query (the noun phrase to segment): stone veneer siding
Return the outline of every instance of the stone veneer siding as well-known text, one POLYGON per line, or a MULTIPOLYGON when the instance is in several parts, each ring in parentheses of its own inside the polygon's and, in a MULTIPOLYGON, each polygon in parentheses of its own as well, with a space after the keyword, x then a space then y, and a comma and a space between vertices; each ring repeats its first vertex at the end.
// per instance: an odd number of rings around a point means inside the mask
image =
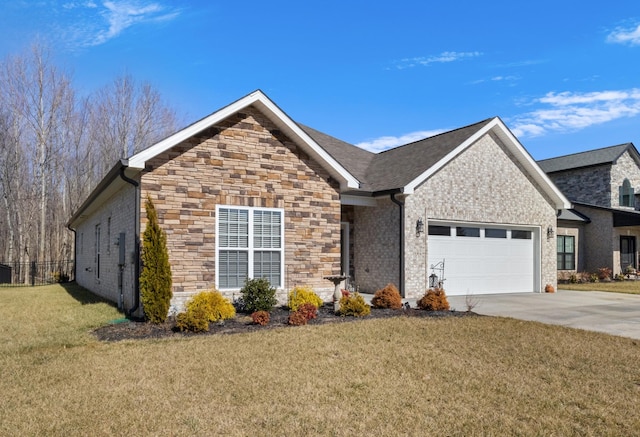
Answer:
POLYGON ((543 291, 545 284, 557 285, 557 275, 556 238, 547 239, 546 231, 549 226, 556 229, 556 211, 550 200, 526 174, 498 138, 491 134, 486 134, 427 180, 405 199, 405 289, 407 297, 419 297, 424 293, 428 275, 427 262, 427 228, 429 220, 503 224, 540 227, 541 231, 541 285, 535 291, 543 291), (415 231, 415 223, 420 217, 425 223, 425 232, 418 237, 415 231))
POLYGON ((119 247, 114 244, 122 231, 126 234, 125 239, 126 262, 123 274, 123 286, 124 308, 129 311, 134 304, 135 248, 135 188, 130 185, 126 186, 106 201, 85 221, 79 224, 76 230, 76 280, 78 284, 105 298, 117 303, 119 298, 118 281, 118 272, 119 247), (100 278, 96 278, 96 270, 95 253, 96 247, 95 228, 99 224, 101 228, 101 237, 100 278))
POLYGON ((640 169, 637 162, 632 157, 628 151, 622 154, 611 168, 610 189, 613 207, 620 207, 626 209, 636 209, 633 207, 621 207, 619 200, 619 187, 621 187, 625 178, 628 179, 635 192, 636 193, 640 192, 640 169))
POLYGON ((615 204, 618 205, 618 194, 617 187, 613 197, 611 186, 611 166, 607 165, 602 165, 557 172, 548 174, 549 177, 565 196, 572 201, 587 203, 611 208, 613 199, 615 199, 615 204))
MULTIPOLYGON (((249 107, 151 160, 142 178, 142 206, 148 194, 152 198, 158 212, 160 226, 165 230, 173 278, 174 310, 178 309, 187 298, 196 292, 215 287, 216 225, 215 211, 216 205, 280 208, 284 209, 285 242, 285 266, 284 289, 278 290, 279 302, 285 302, 287 291, 296 285, 308 285, 327 300, 333 291, 333 285, 322 277, 340 273, 340 205, 338 185, 323 168, 290 140, 284 136, 270 120, 255 108, 249 107)), ((237 291, 222 291, 228 297, 239 296, 237 291)), ((142 231, 146 220, 143 208, 142 215, 142 231)))

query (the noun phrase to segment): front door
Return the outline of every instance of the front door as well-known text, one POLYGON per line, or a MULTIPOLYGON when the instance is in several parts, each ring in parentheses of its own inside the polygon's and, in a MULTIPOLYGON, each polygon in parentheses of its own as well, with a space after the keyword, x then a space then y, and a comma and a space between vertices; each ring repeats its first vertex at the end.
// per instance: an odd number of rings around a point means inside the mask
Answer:
POLYGON ((636 270, 636 236, 620 236, 620 252, 621 268, 623 271, 629 266, 636 270))

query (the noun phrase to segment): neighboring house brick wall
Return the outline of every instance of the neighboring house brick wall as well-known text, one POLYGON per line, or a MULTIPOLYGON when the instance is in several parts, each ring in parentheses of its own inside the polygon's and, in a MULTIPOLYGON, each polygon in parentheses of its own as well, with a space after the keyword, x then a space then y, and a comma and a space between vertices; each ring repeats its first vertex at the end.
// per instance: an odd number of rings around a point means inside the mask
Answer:
POLYGON ((126 233, 125 249, 126 253, 126 262, 123 274, 123 284, 124 306, 128 311, 134 304, 135 246, 135 235, 134 226, 136 189, 132 186, 127 185, 101 205, 99 209, 91 215, 90 219, 84 222, 76 228, 77 248, 76 281, 80 285, 105 298, 117 303, 119 299, 118 280, 119 266, 118 268, 119 247, 114 244, 122 231, 126 233), (100 246, 101 250, 100 263, 100 278, 96 278, 96 270, 95 259, 96 247, 95 228, 99 223, 101 231, 100 246))
MULTIPOLYGON (((321 166, 279 132, 276 126, 252 106, 153 159, 147 163, 148 167, 142 178, 142 230, 145 226, 144 201, 149 194, 156 206, 160 225, 167 234, 167 242, 173 278, 174 299, 173 304, 177 306, 194 292, 212 288, 215 284, 216 229, 215 206, 222 205, 282 208, 285 215, 285 289, 278 291, 278 298, 282 303, 286 298, 286 291, 296 285, 308 285, 326 299, 333 293, 333 285, 322 277, 340 273, 340 203, 337 184, 321 166)), ((238 296, 238 291, 224 293, 229 297, 238 296)))
POLYGON ((607 207, 614 206, 613 199, 615 199, 615 205, 618 205, 618 193, 616 188, 612 199, 611 165, 603 165, 591 167, 581 168, 547 174, 554 183, 571 201, 587 203, 607 207))
POLYGON ((635 192, 640 192, 640 169, 636 161, 630 155, 629 151, 622 154, 611 168, 610 187, 612 202, 612 206, 627 209, 634 209, 634 207, 621 207, 619 200, 619 189, 622 185, 625 178, 628 179, 635 192))
POLYGON ((355 271, 356 285, 359 291, 367 293, 373 293, 391 282, 399 288, 399 207, 388 198, 378 199, 378 207, 355 206, 355 242, 354 246, 355 258, 355 271))
POLYGON ((588 252, 584 259, 584 270, 592 273, 597 272, 597 268, 607 267, 611 268, 615 274, 620 271, 619 266, 615 266, 613 260, 612 254, 616 249, 619 255, 619 242, 616 242, 616 232, 613 227, 612 214, 610 211, 585 207, 581 205, 575 205, 573 209, 590 218, 589 228, 582 240, 583 244, 588 252))
POLYGON ((418 297, 424 293, 427 282, 427 231, 418 238, 415 233, 415 223, 421 217, 425 222, 425 231, 429 220, 450 221, 454 220, 483 223, 495 223, 538 227, 542 229, 541 246, 541 278, 540 291, 548 283, 555 286, 557 282, 556 267, 556 238, 546 239, 546 229, 550 226, 556 228, 556 212, 550 201, 527 175, 510 153, 494 135, 486 135, 446 165, 406 198, 405 235, 406 297, 418 297))

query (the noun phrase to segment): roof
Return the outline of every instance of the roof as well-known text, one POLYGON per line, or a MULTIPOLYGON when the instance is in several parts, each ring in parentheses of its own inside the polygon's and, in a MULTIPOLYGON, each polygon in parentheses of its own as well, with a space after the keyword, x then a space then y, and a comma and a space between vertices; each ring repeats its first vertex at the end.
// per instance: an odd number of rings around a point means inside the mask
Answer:
POLYGON ((557 209, 570 208, 571 204, 563 194, 559 191, 515 137, 498 117, 491 118, 457 129, 376 154, 360 148, 306 126, 296 123, 263 93, 257 90, 179 131, 167 138, 117 164, 90 195, 68 223, 71 227, 95 207, 96 201, 127 184, 121 174, 130 179, 143 170, 147 161, 216 124, 248 106, 256 107, 288 137, 325 168, 340 184, 342 193, 376 197, 391 192, 410 194, 428 178, 490 131, 498 137, 528 174, 553 201, 557 209))
POLYGON ((602 165, 615 163, 620 156, 630 149, 636 154, 635 158, 640 161, 640 157, 632 142, 623 144, 562 156, 538 161, 538 165, 547 173, 551 173, 586 167, 602 165))

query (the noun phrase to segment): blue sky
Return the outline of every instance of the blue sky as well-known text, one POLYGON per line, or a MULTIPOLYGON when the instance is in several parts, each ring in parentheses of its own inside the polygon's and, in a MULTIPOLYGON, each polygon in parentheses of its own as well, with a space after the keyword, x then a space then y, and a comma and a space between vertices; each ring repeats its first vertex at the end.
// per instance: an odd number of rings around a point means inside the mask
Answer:
POLYGON ((49 42, 57 55, 57 62, 72 71, 75 86, 83 93, 90 93, 122 74, 130 74, 138 81, 149 81, 188 122, 194 121, 259 88, 295 120, 349 142, 374 150, 380 150, 499 115, 536 160, 628 142, 640 147, 640 1, 631 0, 602 3, 567 0, 524 2, 499 0, 491 2, 463 1, 438 2, 397 0, 393 2, 349 0, 300 1, 134 0, 78 0, 42 1, 0 0, 0 57, 24 51, 37 36, 49 42))

